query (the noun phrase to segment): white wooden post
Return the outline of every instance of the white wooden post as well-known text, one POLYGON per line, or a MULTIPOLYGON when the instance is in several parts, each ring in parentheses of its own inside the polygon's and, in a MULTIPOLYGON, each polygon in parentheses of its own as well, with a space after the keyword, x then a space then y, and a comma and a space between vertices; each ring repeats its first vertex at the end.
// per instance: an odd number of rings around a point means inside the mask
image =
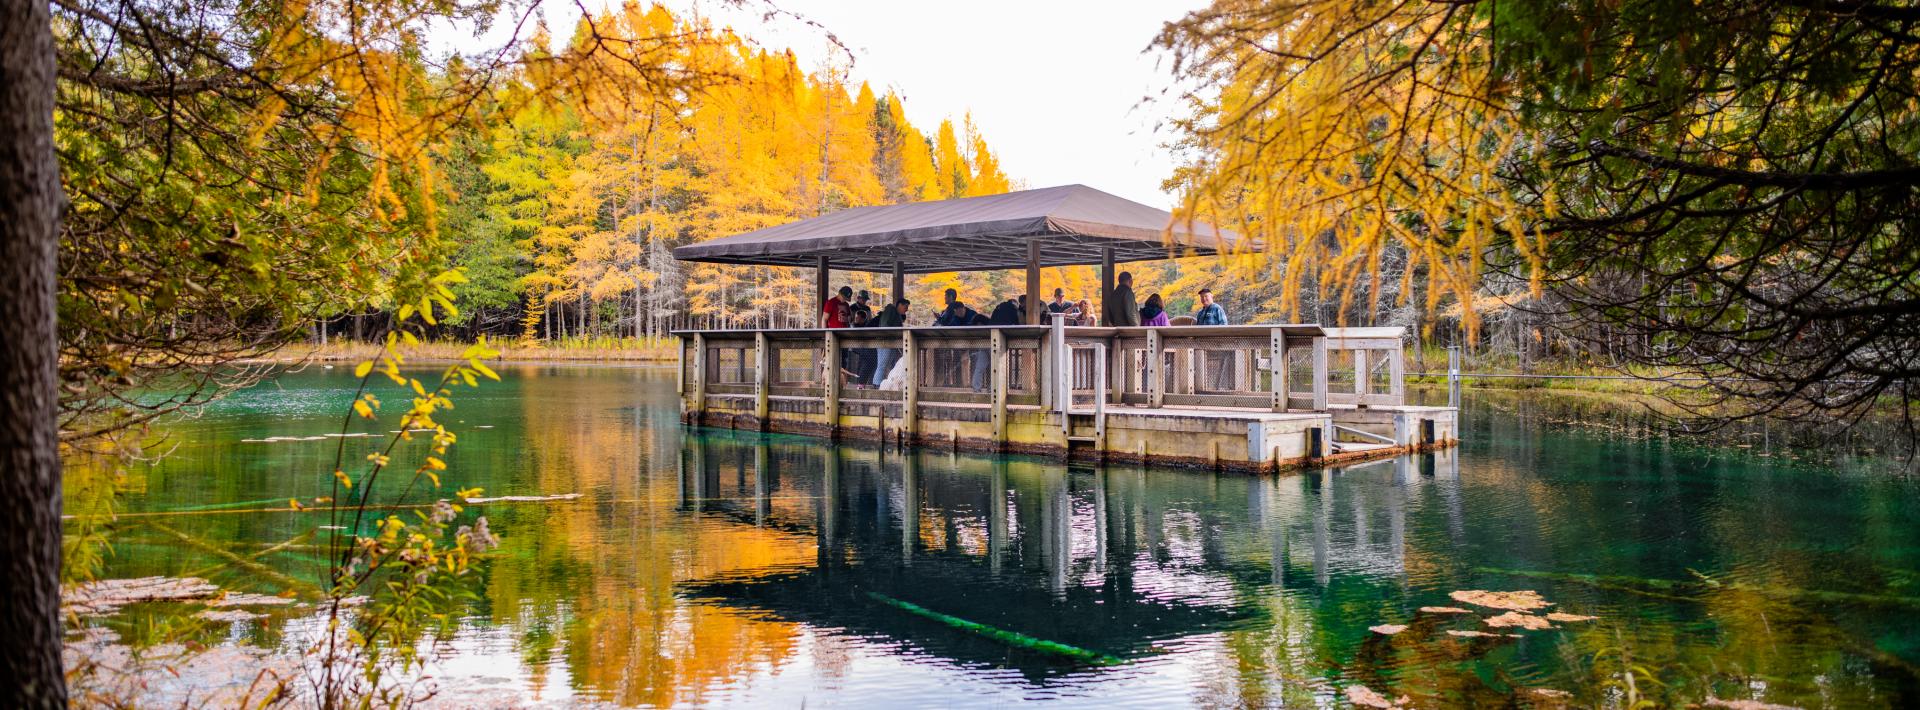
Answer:
POLYGON ((992 412, 993 438, 996 446, 1003 445, 1007 438, 1008 419, 1007 404, 1007 392, 1009 383, 1006 341, 1003 329, 995 328, 990 331, 990 392, 992 412))
POLYGON ((1371 388, 1368 349, 1356 349, 1351 351, 1353 358, 1355 377, 1354 391, 1356 396, 1356 400, 1360 406, 1365 406, 1365 396, 1371 393, 1371 388))
POLYGON ((1158 408, 1163 406, 1165 390, 1163 372, 1163 361, 1161 336, 1158 327, 1147 330, 1147 344, 1146 355, 1148 359, 1146 373, 1147 378, 1149 407, 1158 408))
POLYGON ((1313 367, 1312 408, 1316 411, 1325 411, 1329 410, 1328 393, 1329 358, 1327 337, 1323 336, 1314 336, 1312 358, 1313 367))
POLYGON ((838 432, 840 417, 840 401, 842 382, 841 369, 841 352, 837 335, 833 330, 827 330, 824 335, 825 341, 823 352, 826 358, 826 370, 827 376, 824 383, 824 410, 826 415, 829 439, 835 437, 838 432))
POLYGON ((706 407, 707 349, 704 334, 695 333, 693 341, 694 351, 693 361, 694 367, 694 374, 692 406, 692 422, 697 425, 703 422, 706 407))
POLYGON ((768 423, 770 412, 770 369, 773 359, 770 354, 769 341, 765 332, 760 330, 755 337, 756 350, 755 391, 755 414, 759 430, 765 431, 769 428, 768 423))
POLYGON ((1393 405, 1401 405, 1405 403, 1404 373, 1404 352, 1400 349, 1394 349, 1389 355, 1390 382, 1389 394, 1393 400, 1393 405))
POLYGON ((1272 391, 1272 410, 1278 412, 1285 412, 1288 408, 1288 390, 1286 344, 1286 338, 1282 328, 1272 328, 1270 332, 1270 384, 1272 391))
POLYGON ((902 343, 902 352, 901 356, 904 360, 904 379, 901 410, 902 427, 902 435, 908 445, 912 444, 917 436, 917 413, 919 397, 919 354, 913 333, 910 329, 903 329, 901 333, 902 343))

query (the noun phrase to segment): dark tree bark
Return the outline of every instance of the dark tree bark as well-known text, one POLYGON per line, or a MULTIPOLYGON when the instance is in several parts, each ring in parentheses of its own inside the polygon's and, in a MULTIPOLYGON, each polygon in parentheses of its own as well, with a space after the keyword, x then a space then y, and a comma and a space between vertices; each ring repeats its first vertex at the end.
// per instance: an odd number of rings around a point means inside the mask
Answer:
POLYGON ((60 521, 60 476, 57 447, 55 295, 57 228, 62 202, 53 138, 55 67, 48 3, 44 0, 0 0, 0 413, 0 530, 0 708, 53 708, 66 706, 59 613, 60 521))

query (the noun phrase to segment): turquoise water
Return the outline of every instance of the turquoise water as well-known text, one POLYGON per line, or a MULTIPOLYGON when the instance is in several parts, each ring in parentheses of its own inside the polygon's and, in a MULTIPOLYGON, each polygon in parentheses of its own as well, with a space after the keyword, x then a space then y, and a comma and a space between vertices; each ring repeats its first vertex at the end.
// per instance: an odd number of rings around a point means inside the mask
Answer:
MULTIPOLYGON (((1579 400, 1471 394, 1459 450, 1292 475, 1246 476, 840 446, 802 437, 687 430, 677 423, 673 371, 647 368, 503 366, 505 381, 457 396, 448 487, 483 486, 489 495, 581 495, 576 499, 477 505, 506 540, 427 670, 449 704, 988 706, 1035 700, 1073 706, 1284 706, 1346 704, 1353 684, 1424 707, 1472 704, 1673 705, 1740 698, 1807 707, 1896 707, 1920 702, 1920 484, 1753 439, 1716 445, 1656 435, 1638 410, 1579 400), (1492 628, 1482 620, 1497 613, 1450 599, 1454 590, 1536 591, 1561 612, 1598 617, 1538 630, 1492 628), (1421 606, 1469 607, 1471 614, 1421 613, 1421 606), (1389 636, 1369 630, 1384 623, 1408 627, 1389 636)), ((326 495, 336 445, 360 455, 373 439, 258 440, 337 432, 352 384, 345 368, 288 373, 168 426, 173 453, 131 473, 103 576, 202 573, 225 587, 274 593, 275 585, 155 526, 234 552, 256 551, 324 525, 323 515, 277 510, 286 498, 326 495)), ((205 630, 202 643, 292 650, 288 632, 313 623, 313 611, 294 608, 205 630)), ((297 546, 260 557, 261 563, 304 580, 320 576, 320 553, 297 546)))

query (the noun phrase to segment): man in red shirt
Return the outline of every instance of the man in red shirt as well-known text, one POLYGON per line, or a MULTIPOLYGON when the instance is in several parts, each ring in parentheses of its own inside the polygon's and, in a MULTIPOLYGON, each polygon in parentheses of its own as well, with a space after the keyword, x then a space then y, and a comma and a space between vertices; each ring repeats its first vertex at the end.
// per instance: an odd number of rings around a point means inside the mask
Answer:
POLYGON ((849 326, 846 320, 852 295, 852 289, 848 286, 842 286, 835 297, 828 299, 823 306, 825 328, 845 328, 849 326))

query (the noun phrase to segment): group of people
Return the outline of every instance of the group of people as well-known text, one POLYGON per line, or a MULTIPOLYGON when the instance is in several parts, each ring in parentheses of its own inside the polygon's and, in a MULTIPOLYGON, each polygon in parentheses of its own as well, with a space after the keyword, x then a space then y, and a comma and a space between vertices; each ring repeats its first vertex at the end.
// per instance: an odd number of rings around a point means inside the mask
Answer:
MULTIPOLYGON (((1131 272, 1119 273, 1116 288, 1104 304, 1104 311, 1097 316, 1089 299, 1067 300, 1064 289, 1055 288, 1052 301, 1043 305, 1049 317, 1058 314, 1067 326, 1174 326, 1159 292, 1149 295, 1144 304, 1137 307, 1131 272)), ((875 312, 870 292, 843 285, 822 307, 826 328, 907 327, 911 302, 903 297, 875 312)), ((1028 305, 1026 295, 1008 298, 984 314, 962 303, 955 289, 948 288, 944 294, 945 304, 935 317, 933 326, 1012 326, 1027 323, 1028 305)), ((841 371, 849 385, 860 389, 881 387, 899 356, 899 350, 888 348, 848 348, 842 352, 841 371)), ((1198 307, 1191 319, 1181 318, 1180 324, 1205 325, 1228 325, 1225 309, 1215 300, 1211 290, 1202 288, 1197 294, 1198 307)), ((970 365, 969 385, 977 392, 984 390, 989 370, 989 353, 976 349, 966 355, 970 365)))
MULTIPOLYGON (((1144 304, 1136 308, 1135 295, 1132 286, 1133 279, 1130 272, 1123 272, 1118 275, 1117 284, 1111 296, 1106 302, 1101 325, 1116 327, 1149 326, 1167 326, 1176 324, 1166 311, 1161 294, 1156 293, 1149 295, 1144 304)), ((1210 289, 1203 288, 1196 293, 1198 307, 1191 319, 1189 325, 1228 325, 1227 316, 1224 307, 1217 303, 1210 289)))
MULTIPOLYGON (((909 299, 901 298, 875 313, 871 305, 871 294, 865 290, 855 291, 849 286, 843 286, 822 307, 826 328, 901 327, 906 326, 911 304, 909 299)), ((850 348, 843 351, 840 365, 843 376, 850 385, 857 388, 875 388, 881 385, 899 354, 898 349, 884 348, 850 348)))

